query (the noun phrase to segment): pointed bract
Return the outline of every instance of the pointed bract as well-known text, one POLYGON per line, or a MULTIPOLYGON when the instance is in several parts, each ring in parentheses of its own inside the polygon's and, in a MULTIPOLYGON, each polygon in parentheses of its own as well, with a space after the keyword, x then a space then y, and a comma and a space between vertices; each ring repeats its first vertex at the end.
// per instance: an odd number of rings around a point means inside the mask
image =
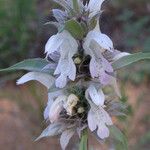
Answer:
POLYGON ((65 150, 70 140, 71 139, 75 132, 73 129, 67 129, 69 130, 65 130, 61 135, 60 140, 60 142, 62 150, 65 150))
POLYGON ((54 83, 55 80, 54 77, 53 77, 50 75, 44 73, 36 72, 30 72, 26 74, 20 78, 17 82, 18 85, 23 84, 30 81, 35 80, 41 83, 49 89, 54 83))

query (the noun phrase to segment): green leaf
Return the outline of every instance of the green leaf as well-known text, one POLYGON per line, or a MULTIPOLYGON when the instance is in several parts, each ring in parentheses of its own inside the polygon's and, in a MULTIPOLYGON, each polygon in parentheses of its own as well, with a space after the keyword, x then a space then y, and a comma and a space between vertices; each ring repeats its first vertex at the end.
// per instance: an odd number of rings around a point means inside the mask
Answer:
POLYGON ((65 29, 69 31, 72 36, 77 39, 83 39, 84 33, 84 31, 82 27, 76 20, 72 19, 68 21, 65 23, 65 29))
POLYGON ((18 70, 23 70, 32 71, 43 72, 50 73, 47 71, 42 71, 42 70, 45 66, 49 64, 49 62, 44 59, 38 58, 34 58, 36 59, 28 59, 18 63, 10 67, 5 69, 1 69, 0 72, 8 72, 18 70))
POLYGON ((80 145, 79 146, 79 150, 88 150, 88 130, 86 129, 84 130, 83 131, 81 137, 80 145))
POLYGON ((131 64, 138 61, 146 59, 150 59, 150 53, 145 53, 139 52, 141 53, 130 54, 132 55, 125 56, 114 62, 112 65, 115 70, 122 68, 131 64))
POLYGON ((110 126, 109 128, 110 132, 110 134, 115 141, 117 142, 116 147, 120 150, 120 149, 123 150, 128 150, 128 146, 126 137, 125 136, 117 127, 113 125, 114 126, 110 126))
POLYGON ((50 124, 41 134, 35 141, 37 141, 45 137, 49 137, 58 135, 62 132, 60 132, 61 125, 58 123, 52 123, 54 124, 50 124))

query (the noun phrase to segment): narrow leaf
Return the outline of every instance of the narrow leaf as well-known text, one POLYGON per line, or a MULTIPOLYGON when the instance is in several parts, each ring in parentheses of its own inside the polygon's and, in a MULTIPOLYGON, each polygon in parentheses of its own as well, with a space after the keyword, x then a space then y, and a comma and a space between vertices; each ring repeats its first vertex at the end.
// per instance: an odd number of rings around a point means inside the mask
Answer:
POLYGON ((88 150, 88 132, 86 128, 85 130, 83 130, 81 137, 80 145, 79 146, 79 150, 88 150))
POLYGON ((53 123, 55 124, 50 124, 41 134, 35 141, 37 141, 41 139, 42 138, 46 137, 55 136, 60 134, 60 129, 61 125, 58 123, 53 123))
POLYGON ((45 70, 42 71, 42 70, 45 66, 49 64, 49 62, 44 59, 38 58, 34 58, 36 59, 28 59, 18 63, 10 67, 5 69, 1 69, 0 72, 8 72, 18 70, 34 71, 38 72, 44 72, 48 73, 48 70, 45 71, 45 70))
POLYGON ((150 59, 150 53, 145 53, 139 52, 141 53, 130 54, 132 55, 125 56, 114 62, 112 65, 115 70, 120 69, 133 63, 138 61, 146 59, 150 59))
POLYGON ((127 140, 125 136, 117 127, 113 125, 114 126, 110 126, 109 128, 110 132, 110 134, 112 137, 117 143, 116 147, 119 147, 123 150, 128 150, 127 140))
POLYGON ((72 19, 68 21, 67 21, 65 25, 65 29, 69 31, 72 36, 77 39, 82 39, 84 35, 84 31, 82 27, 76 20, 72 19))

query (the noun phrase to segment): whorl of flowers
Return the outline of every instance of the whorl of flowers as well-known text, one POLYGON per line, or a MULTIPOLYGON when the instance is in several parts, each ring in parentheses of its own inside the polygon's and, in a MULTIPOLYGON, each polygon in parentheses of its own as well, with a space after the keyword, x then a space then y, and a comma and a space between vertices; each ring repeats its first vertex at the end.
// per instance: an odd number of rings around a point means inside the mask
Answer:
MULTIPOLYGON (((89 129, 89 134, 94 134, 96 138, 100 141, 104 140, 110 136, 110 130, 115 129, 112 133, 119 133, 118 140, 122 142, 121 138, 122 134, 114 126, 112 116, 123 115, 126 108, 122 103, 115 100, 120 98, 121 95, 118 88, 116 78, 116 70, 140 59, 150 58, 150 54, 143 54, 141 53, 133 55, 115 50, 112 40, 105 34, 100 31, 100 27, 99 18, 102 12, 101 6, 104 0, 91 0, 88 2, 80 0, 52 0, 62 7, 62 10, 58 9, 54 9, 52 10, 55 21, 48 22, 47 24, 51 24, 56 26, 58 30, 57 34, 50 37, 45 47, 46 60, 39 59, 29 60, 20 63, 2 71, 24 69, 24 70, 33 71, 26 74, 17 81, 17 84, 22 84, 32 80, 37 80, 47 87, 48 91, 48 101, 44 113, 44 118, 48 121, 49 125, 42 133, 38 139, 49 136, 60 135, 60 141, 62 149, 65 150, 71 138, 77 133, 81 141, 81 145, 86 141, 84 137, 87 133, 87 129, 89 129), (107 87, 111 87, 111 90, 107 91, 107 87)), ((82 146, 79 150, 83 150, 82 146)))

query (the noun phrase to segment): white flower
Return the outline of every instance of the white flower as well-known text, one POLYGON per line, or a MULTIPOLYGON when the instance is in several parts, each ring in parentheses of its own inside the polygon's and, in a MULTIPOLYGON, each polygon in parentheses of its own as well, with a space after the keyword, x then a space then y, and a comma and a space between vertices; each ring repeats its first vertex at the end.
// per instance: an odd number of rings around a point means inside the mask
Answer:
POLYGON ((48 100, 47 105, 44 111, 44 119, 47 120, 49 119, 49 112, 52 105, 56 98, 61 95, 64 95, 64 91, 62 90, 56 90, 58 91, 48 93, 48 100))
POLYGON ((88 8, 91 14, 90 15, 90 16, 94 16, 95 14, 101 10, 101 6, 104 1, 105 0, 90 0, 88 6, 88 8))
POLYGON ((86 99, 87 99, 89 103, 91 108, 90 109, 88 113, 88 124, 89 128, 92 132, 96 130, 97 128, 97 135, 102 139, 104 139, 108 137, 109 135, 109 130, 107 126, 109 126, 113 124, 111 119, 109 115, 105 110, 104 107, 105 107, 104 104, 104 95, 100 88, 97 92, 97 90, 92 84, 86 91, 86 99))
POLYGON ((49 118, 51 122, 52 123, 56 122, 58 119, 60 114, 63 109, 63 102, 66 101, 67 97, 68 96, 62 95, 60 96, 58 96, 54 102, 52 104, 49 111, 49 118))
POLYGON ((112 51, 113 47, 113 43, 109 37, 105 34, 101 33, 99 25, 99 21, 97 21, 97 25, 96 26, 93 30, 88 33, 84 41, 85 41, 83 45, 84 48, 86 53, 88 53, 88 54, 92 52, 90 51, 93 51, 94 48, 95 52, 96 53, 97 53, 99 57, 99 53, 101 53, 105 51, 106 50, 112 51))
POLYGON ((48 41, 45 47, 45 52, 47 53, 47 57, 50 53, 51 54, 56 51, 59 51, 60 55, 59 61, 56 69, 54 73, 54 75, 60 75, 56 80, 56 86, 60 88, 62 88, 66 85, 67 81, 67 77, 68 78, 73 81, 75 80, 76 74, 76 67, 74 63, 72 58, 74 55, 78 50, 78 46, 77 42, 71 35, 68 31, 63 31, 62 33, 58 33, 58 34, 52 36, 48 41))
POLYGON ((97 22, 97 25, 94 30, 90 31, 85 39, 85 41, 83 45, 84 51, 85 49, 85 54, 91 56, 90 67, 90 71, 92 79, 93 78, 98 78, 102 84, 106 85, 109 84, 112 79, 112 75, 111 77, 108 73, 113 73, 113 69, 110 63, 103 57, 102 53, 106 51, 106 50, 112 52, 113 50, 113 44, 110 38, 106 35, 101 33, 99 29, 99 22, 97 22))
POLYGON ((30 72, 26 74, 20 78, 17 82, 18 86, 19 84, 23 84, 32 80, 35 80, 41 83, 49 89, 54 83, 55 80, 54 77, 53 77, 50 75, 45 73, 37 72, 30 72))
POLYGON ((65 102, 64 107, 66 110, 68 115, 72 116, 73 114, 73 109, 77 104, 79 100, 79 98, 74 94, 70 94, 67 99, 66 104, 65 102))

